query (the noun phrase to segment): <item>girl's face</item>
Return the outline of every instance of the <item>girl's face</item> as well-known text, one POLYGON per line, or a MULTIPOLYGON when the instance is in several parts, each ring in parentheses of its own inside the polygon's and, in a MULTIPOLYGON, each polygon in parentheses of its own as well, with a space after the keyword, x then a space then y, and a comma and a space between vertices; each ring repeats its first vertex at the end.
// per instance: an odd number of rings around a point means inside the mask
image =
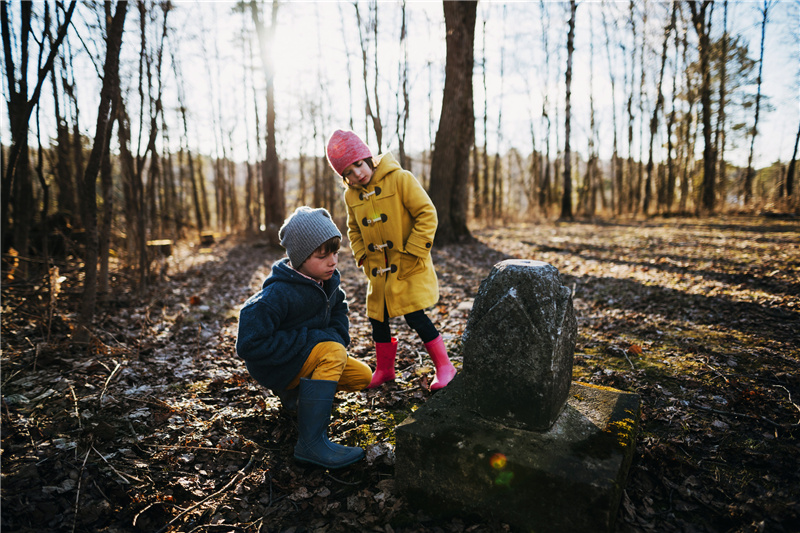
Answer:
POLYGON ((359 160, 345 168, 341 176, 346 180, 349 185, 354 186, 366 187, 370 183, 374 170, 367 164, 365 160, 359 160))

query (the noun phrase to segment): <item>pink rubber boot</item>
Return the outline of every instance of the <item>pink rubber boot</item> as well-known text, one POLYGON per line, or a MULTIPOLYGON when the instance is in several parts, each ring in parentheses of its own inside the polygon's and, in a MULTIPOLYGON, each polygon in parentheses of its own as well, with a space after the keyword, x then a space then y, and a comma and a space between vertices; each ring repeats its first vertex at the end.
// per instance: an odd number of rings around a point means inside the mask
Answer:
POLYGON ((392 337, 391 342, 385 343, 375 343, 376 349, 376 369, 370 382, 367 388, 370 389, 377 387, 389 381, 394 381, 396 377, 394 368, 397 350, 397 339, 392 337))
POLYGON ((447 352, 442 336, 440 334, 437 338, 425 344, 425 347, 432 359, 436 368, 435 378, 431 384, 430 389, 435 391, 445 387, 453 378, 457 372, 455 368, 450 361, 447 352))

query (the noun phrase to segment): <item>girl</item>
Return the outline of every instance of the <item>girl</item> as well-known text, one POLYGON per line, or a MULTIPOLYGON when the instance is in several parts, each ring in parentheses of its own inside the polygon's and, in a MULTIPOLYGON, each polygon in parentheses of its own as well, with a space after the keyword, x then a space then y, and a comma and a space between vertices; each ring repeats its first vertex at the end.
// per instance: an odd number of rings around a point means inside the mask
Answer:
POLYGON ((391 337, 389 317, 403 316, 410 327, 416 331, 435 365, 436 374, 430 388, 435 391, 445 387, 457 373, 449 359, 443 339, 424 311, 439 300, 438 282, 430 254, 438 221, 434 205, 416 178, 410 172, 403 170, 391 154, 387 153, 374 158, 365 143, 352 131, 336 130, 330 138, 327 147, 327 158, 334 171, 343 178, 346 188, 344 195, 348 213, 348 235, 352 252, 358 265, 368 277, 367 312, 372 328, 376 351, 376 369, 368 388, 373 388, 395 379, 396 339, 391 337))

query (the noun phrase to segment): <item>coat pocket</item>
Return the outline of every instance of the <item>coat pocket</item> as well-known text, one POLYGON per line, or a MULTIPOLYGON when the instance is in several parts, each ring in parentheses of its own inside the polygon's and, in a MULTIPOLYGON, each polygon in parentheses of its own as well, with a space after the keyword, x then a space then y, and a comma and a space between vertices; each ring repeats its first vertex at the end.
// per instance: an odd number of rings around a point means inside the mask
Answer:
POLYGON ((425 270, 425 264, 423 259, 412 254, 401 252, 399 263, 398 280, 403 280, 408 278, 425 270))

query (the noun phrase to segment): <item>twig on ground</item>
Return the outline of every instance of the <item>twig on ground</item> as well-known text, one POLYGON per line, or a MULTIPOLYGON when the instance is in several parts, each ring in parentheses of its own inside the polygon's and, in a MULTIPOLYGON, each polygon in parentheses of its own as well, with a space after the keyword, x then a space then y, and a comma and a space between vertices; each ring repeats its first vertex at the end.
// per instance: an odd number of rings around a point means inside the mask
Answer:
POLYGON ((197 446, 164 445, 148 444, 144 443, 143 446, 167 449, 172 449, 179 450, 177 449, 194 450, 212 452, 222 452, 237 453, 242 455, 246 455, 249 453, 238 450, 222 448, 216 448, 197 446))
POLYGON ((139 482, 143 482, 143 480, 129 474, 124 475, 116 469, 107 461, 103 455, 92 446, 91 450, 94 450, 97 454, 121 479, 125 484, 130 484, 130 481, 126 477, 126 476, 139 482))
MULTIPOLYGON (((781 388, 787 392, 789 401, 799 412, 800 410, 800 406, 793 401, 791 393, 785 386, 779 385, 775 385, 775 387, 781 388)), ((798 422, 800 425, 800 420, 798 422)))
POLYGON ((693 408, 726 416, 751 419, 751 420, 762 421, 771 425, 777 428, 785 429, 800 426, 800 424, 780 424, 762 416, 749 415, 744 413, 731 412, 714 409, 692 403, 690 404, 693 408))
POLYGON ((83 474, 86 462, 90 453, 93 448, 93 445, 87 452, 84 458, 79 475, 78 480, 73 521, 72 528, 72 533, 74 533, 76 529, 78 516, 79 516, 79 506, 81 490, 83 474))
POLYGON ((726 376, 724 375, 718 370, 712 366, 708 363, 704 361, 703 364, 713 371, 714 373, 723 379, 726 383, 730 383, 730 382, 726 376))
POLYGON ((630 359, 627 354, 627 351, 623 351, 623 355, 624 355, 626 359, 629 363, 633 371, 634 369, 635 371, 635 367, 634 365, 630 359))
POLYGON ((121 363, 117 362, 115 367, 114 369, 106 380, 102 391, 99 398, 98 402, 101 403, 106 392, 108 386, 111 380, 114 376, 121 366, 121 363))
POLYGON ((247 531, 241 527, 236 525, 226 524, 201 524, 193 528, 187 533, 192 533, 203 530, 217 529, 218 528, 220 529, 240 531, 247 531))
POLYGON ((254 457, 252 455, 247 464, 241 469, 237 473, 228 483, 219 490, 212 494, 204 498, 192 506, 182 511, 160 529, 156 533, 162 533, 168 529, 171 525, 184 515, 190 512, 209 500, 214 498, 226 491, 229 487, 240 479, 243 475, 254 463, 254 457))
POLYGON ((326 476, 331 479, 341 484, 346 485, 355 486, 360 484, 360 482, 347 482, 339 479, 335 477, 329 473, 327 473, 326 476))
POLYGON ((69 387, 74 401, 74 408, 76 417, 78 421, 79 428, 82 428, 82 424, 79 411, 78 404, 78 400, 73 386, 70 383, 69 387))

